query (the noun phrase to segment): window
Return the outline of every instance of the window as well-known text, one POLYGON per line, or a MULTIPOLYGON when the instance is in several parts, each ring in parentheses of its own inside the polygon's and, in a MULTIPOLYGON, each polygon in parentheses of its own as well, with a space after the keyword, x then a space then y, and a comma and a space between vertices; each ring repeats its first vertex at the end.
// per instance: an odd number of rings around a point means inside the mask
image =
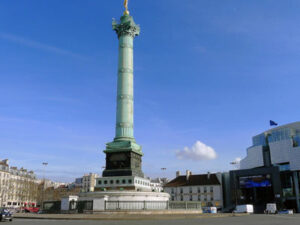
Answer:
POLYGON ((124 180, 123 178, 122 183, 125 184, 126 182, 125 178, 124 180))
POLYGON ((130 180, 129 178, 128 183, 131 184, 132 182, 131 178, 130 180))
POLYGON ((210 187, 210 192, 213 192, 213 187, 210 187))
POLYGON ((99 180, 98 183, 100 186, 102 184, 101 180, 99 180))
POLYGON ((116 184, 119 184, 119 180, 116 180, 116 184))
POLYGON ((207 191, 207 187, 204 187, 204 193, 208 192, 207 191))
POLYGON ((193 201, 193 197, 194 196, 190 195, 190 201, 193 201))
POLYGON ((214 199, 213 195, 212 194, 210 199, 211 199, 212 202, 214 199))
POLYGON ((183 193, 183 188, 180 188, 180 193, 183 193))
POLYGON ((180 199, 182 202, 183 200, 183 196, 181 194, 180 199))
POLYGON ((190 193, 192 193, 192 187, 190 187, 189 190, 190 193))
POLYGON ((197 188, 197 189, 198 194, 199 193, 201 192, 200 187, 197 188))
POLYGON ((110 180, 110 184, 113 184, 115 182, 112 180, 110 180))
POLYGON ((174 188, 172 188, 171 191, 172 194, 174 194, 174 188))
POLYGON ((198 195, 198 201, 201 201, 201 195, 198 195))
POLYGON ((107 180, 106 181, 105 179, 104 184, 107 184, 107 180))

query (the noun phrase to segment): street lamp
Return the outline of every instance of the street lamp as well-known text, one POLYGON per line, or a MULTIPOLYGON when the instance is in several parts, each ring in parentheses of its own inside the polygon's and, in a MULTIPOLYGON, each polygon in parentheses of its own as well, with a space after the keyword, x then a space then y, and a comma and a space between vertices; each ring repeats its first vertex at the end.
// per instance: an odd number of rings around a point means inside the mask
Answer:
MULTIPOLYGON (((234 175, 233 179, 234 183, 234 187, 235 197, 235 203, 237 207, 237 187, 236 182, 237 184, 237 177, 235 172, 234 175)), ((236 168, 239 167, 240 161, 236 160, 232 162, 230 162, 230 164, 235 166, 236 168)))
POLYGON ((44 202, 45 188, 45 174, 46 168, 48 164, 48 162, 43 162, 42 165, 43 165, 45 169, 43 169, 43 183, 42 198, 42 205, 41 206, 43 210, 44 202))

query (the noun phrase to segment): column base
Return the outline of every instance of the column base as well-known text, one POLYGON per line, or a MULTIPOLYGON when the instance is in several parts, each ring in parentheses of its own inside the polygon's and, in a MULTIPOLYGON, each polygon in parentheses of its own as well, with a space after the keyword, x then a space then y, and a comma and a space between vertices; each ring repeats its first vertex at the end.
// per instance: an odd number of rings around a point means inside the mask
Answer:
POLYGON ((141 168, 142 156, 141 146, 130 140, 128 141, 122 140, 124 141, 114 141, 107 144, 105 152, 106 156, 106 167, 103 173, 102 177, 121 176, 136 176, 143 177, 144 175, 141 168))

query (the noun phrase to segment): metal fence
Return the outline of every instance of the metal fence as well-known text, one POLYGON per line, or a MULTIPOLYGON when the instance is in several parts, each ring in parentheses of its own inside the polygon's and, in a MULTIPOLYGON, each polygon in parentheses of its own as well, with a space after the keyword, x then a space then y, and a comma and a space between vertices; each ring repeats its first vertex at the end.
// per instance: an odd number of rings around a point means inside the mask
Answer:
POLYGON ((93 201, 79 201, 77 205, 77 209, 79 213, 82 213, 86 211, 90 211, 93 210, 93 201))
POLYGON ((169 202, 169 209, 177 209, 194 210, 198 210, 202 209, 201 204, 201 202, 199 201, 195 202, 189 201, 182 202, 184 201, 173 201, 169 202))
POLYGON ((168 209, 168 202, 164 201, 105 201, 105 210, 163 210, 168 209))
POLYGON ((123 210, 164 210, 168 209, 181 210, 201 210, 201 202, 176 202, 156 201, 105 201, 105 210, 111 211, 118 210, 122 211, 123 210))

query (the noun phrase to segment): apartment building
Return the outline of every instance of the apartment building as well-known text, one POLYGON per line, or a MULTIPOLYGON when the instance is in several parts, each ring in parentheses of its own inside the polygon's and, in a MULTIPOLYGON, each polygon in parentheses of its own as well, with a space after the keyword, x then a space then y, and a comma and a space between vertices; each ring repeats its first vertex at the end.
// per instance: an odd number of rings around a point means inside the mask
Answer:
POLYGON ((100 177, 99 176, 98 174, 92 173, 88 173, 90 174, 85 174, 82 178, 82 192, 93 192, 94 190, 94 188, 96 184, 96 178, 100 177))
POLYGON ((170 201, 197 201, 201 202, 202 207, 210 206, 214 206, 218 208, 222 208, 223 206, 222 181, 222 177, 221 173, 217 173, 213 174, 210 173, 193 175, 188 169, 185 175, 181 176, 178 170, 176 173, 176 178, 172 180, 164 186, 164 191, 170 194, 171 198, 170 201))
POLYGON ((18 169, 17 167, 9 167, 9 160, 5 159, 6 160, 0 160, 0 206, 11 207, 18 207, 32 205, 30 206, 35 206, 37 202, 38 192, 38 186, 39 182, 36 177, 33 171, 28 171, 23 168, 18 169))

